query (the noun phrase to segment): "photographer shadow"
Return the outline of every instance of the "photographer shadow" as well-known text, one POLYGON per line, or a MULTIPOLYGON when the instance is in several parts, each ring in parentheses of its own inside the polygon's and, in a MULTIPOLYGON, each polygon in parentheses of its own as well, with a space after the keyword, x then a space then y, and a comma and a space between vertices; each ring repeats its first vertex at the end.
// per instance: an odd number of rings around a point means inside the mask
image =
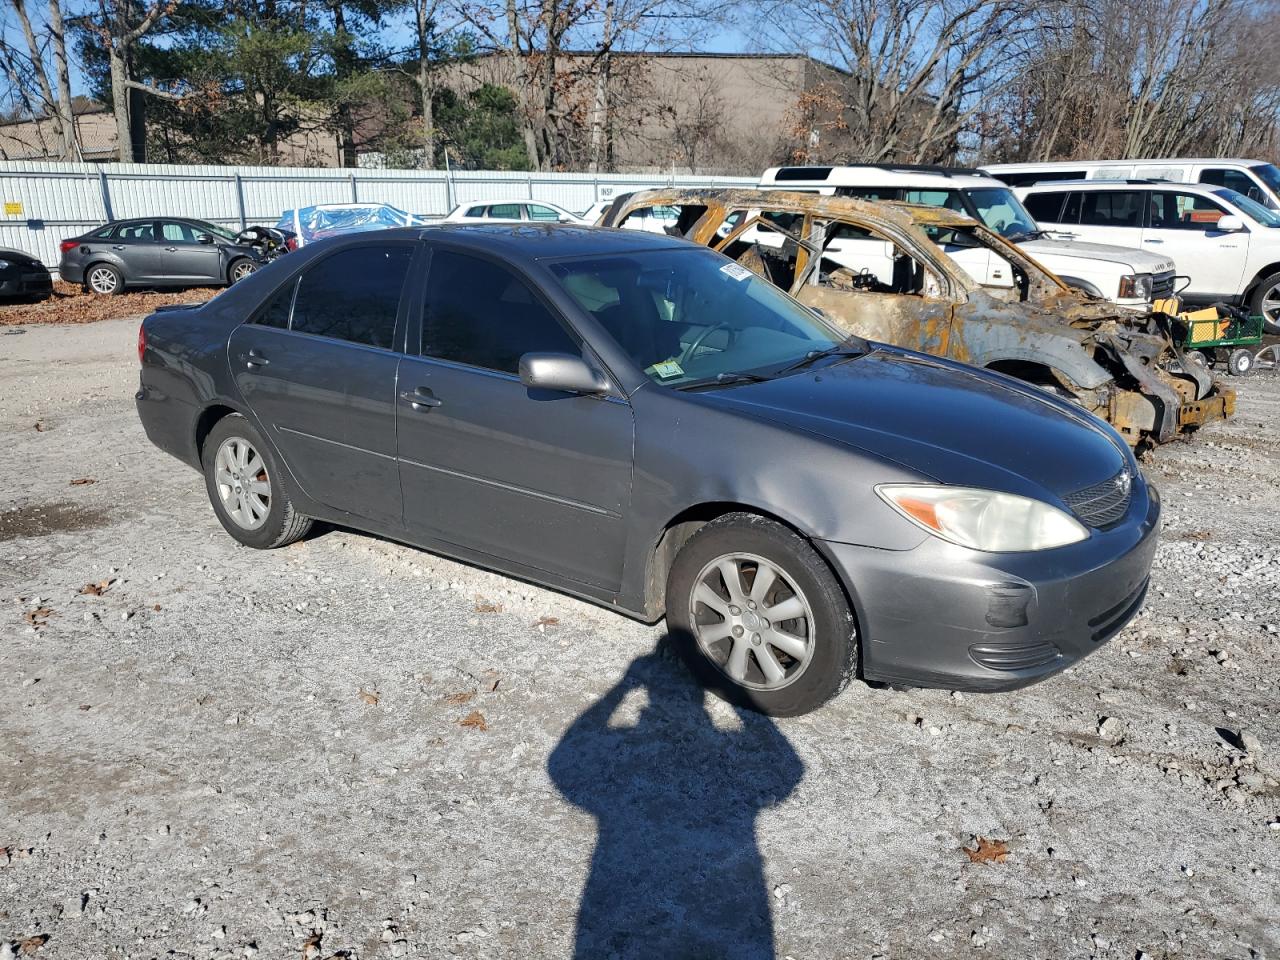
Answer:
POLYGON ((775 957, 770 899, 755 833, 757 813, 787 798, 804 776, 803 763, 773 722, 763 715, 735 709, 734 729, 717 728, 704 706, 704 693, 678 664, 652 653, 634 660, 622 680, 572 724, 548 759, 548 773, 568 801, 592 814, 597 822, 597 840, 578 914, 574 956, 578 959, 661 957, 665 960, 770 960, 775 957))

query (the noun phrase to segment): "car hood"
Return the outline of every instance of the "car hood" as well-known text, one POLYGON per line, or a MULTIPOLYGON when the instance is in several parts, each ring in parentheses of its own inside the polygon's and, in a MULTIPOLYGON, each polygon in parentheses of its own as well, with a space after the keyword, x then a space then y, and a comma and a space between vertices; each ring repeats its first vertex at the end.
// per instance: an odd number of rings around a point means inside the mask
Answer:
POLYGON ((1162 273, 1174 270, 1174 262, 1166 258, 1138 249, 1119 246, 1044 237, 1019 243, 1018 246, 1034 257, 1051 256, 1110 262, 1129 267, 1132 273, 1162 273))
POLYGON ((940 482, 1001 490, 1044 499, 1044 491, 1058 497, 1113 477, 1131 459, 1126 446, 1105 423, 1069 404, 1010 378, 878 344, 871 354, 760 383, 737 385, 696 395, 717 406, 777 423, 859 449, 940 482))

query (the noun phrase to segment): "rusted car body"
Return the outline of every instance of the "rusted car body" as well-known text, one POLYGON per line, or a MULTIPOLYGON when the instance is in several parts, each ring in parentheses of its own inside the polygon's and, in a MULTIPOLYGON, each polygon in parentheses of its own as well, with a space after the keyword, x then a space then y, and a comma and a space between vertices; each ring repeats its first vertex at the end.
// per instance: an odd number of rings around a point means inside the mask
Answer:
POLYGON ((719 250, 850 331, 864 337, 997 370, 1070 398, 1112 424, 1131 445, 1163 442, 1234 412, 1235 394, 1198 365, 1182 359, 1166 315, 1136 313, 1073 290, 995 232, 961 214, 939 207, 875 202, 783 191, 670 189, 639 192, 617 198, 597 225, 626 228, 655 220, 651 212, 662 209, 668 232, 719 250), (957 261, 969 262, 975 257, 1000 257, 1008 266, 1008 287, 980 287, 957 261))

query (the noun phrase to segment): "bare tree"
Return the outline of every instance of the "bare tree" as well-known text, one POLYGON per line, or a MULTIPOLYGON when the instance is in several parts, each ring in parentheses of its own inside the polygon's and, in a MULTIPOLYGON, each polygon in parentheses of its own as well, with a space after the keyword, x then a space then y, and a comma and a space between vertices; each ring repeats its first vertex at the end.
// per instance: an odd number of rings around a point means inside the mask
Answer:
POLYGON ((62 11, 58 0, 49 0, 49 21, 47 25, 36 25, 28 12, 25 0, 7 0, 21 29, 26 48, 25 56, 5 44, 0 52, 6 75, 21 92, 31 114, 47 118, 57 145, 57 155, 68 160, 76 157, 76 141, 62 11), (50 82, 48 61, 52 61, 54 81, 50 82), (34 92, 38 98, 32 102, 28 92, 34 92))
POLYGON ((98 18, 94 28, 109 59, 113 114, 115 119, 120 162, 132 162, 145 148, 145 132, 143 126, 143 94, 178 100, 181 96, 140 82, 136 76, 135 49, 139 41, 144 37, 174 9, 177 0, 155 0, 147 9, 140 8, 128 0, 98 0, 98 18))

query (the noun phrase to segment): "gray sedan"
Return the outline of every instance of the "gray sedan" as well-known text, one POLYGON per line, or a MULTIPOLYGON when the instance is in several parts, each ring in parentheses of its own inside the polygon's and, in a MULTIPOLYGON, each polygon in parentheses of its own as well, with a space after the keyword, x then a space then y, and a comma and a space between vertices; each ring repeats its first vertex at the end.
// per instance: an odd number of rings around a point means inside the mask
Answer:
POLYGON ((1015 689, 1065 668, 1115 635, 1142 606, 1155 545, 1160 505, 1123 440, 1106 424, 1070 404, 1005 376, 844 335, 767 282, 712 251, 671 237, 563 226, 508 225, 395 230, 324 241, 273 264, 203 307, 163 310, 144 320, 138 412, 152 442, 203 472, 214 511, 229 534, 248 547, 270 548, 297 540, 318 519, 367 530, 571 593, 652 623, 662 617, 695 672, 721 695, 775 715, 804 713, 837 694, 852 678, 980 691, 1015 689))
POLYGON ((120 294, 128 287, 223 285, 235 283, 258 269, 265 262, 259 250, 224 228, 199 220, 163 218, 142 218, 116 221, 61 243, 60 276, 66 282, 82 284, 86 289, 99 294, 120 294))

